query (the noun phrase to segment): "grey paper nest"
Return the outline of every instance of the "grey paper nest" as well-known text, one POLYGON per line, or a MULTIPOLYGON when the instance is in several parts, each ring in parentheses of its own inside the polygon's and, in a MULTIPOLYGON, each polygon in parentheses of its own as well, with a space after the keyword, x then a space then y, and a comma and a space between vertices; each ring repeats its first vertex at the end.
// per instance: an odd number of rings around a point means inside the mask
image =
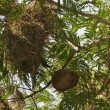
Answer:
POLYGON ((23 16, 19 19, 21 20, 14 21, 10 21, 6 24, 8 24, 8 28, 5 31, 5 42, 6 54, 6 58, 8 62, 14 70, 18 70, 23 72, 26 73, 31 73, 35 72, 36 68, 37 70, 41 62, 41 56, 43 56, 43 49, 48 39, 48 37, 53 31, 54 26, 55 14, 49 7, 39 8, 38 3, 31 9, 27 9, 23 16))

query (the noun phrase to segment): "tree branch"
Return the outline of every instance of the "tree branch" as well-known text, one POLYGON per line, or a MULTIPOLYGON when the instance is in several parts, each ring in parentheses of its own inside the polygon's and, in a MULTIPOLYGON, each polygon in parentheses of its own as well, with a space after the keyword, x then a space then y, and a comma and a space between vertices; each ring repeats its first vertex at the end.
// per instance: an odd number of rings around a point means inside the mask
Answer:
MULTIPOLYGON (((33 91, 33 93, 24 97, 24 99, 29 98, 40 92, 41 92, 45 89, 51 84, 52 80, 50 80, 47 84, 46 86, 41 89, 37 91, 33 91)), ((9 100, 19 100, 21 98, 9 98, 11 99, 6 99, 9 100)))
POLYGON ((67 60, 63 66, 62 67, 63 70, 71 61, 74 57, 74 55, 83 49, 87 49, 87 50, 92 47, 94 46, 95 47, 99 45, 101 45, 105 42, 110 41, 110 37, 108 35, 108 37, 101 39, 100 39, 97 41, 95 41, 88 45, 84 46, 79 46, 81 45, 77 46, 79 45, 75 46, 79 49, 69 55, 68 59, 67 60))
POLYGON ((102 18, 94 14, 91 14, 79 12, 77 13, 83 16, 91 18, 96 20, 99 21, 99 22, 107 25, 110 26, 110 22, 105 19, 102 18))
MULTIPOLYGON (((78 14, 82 16, 88 17, 94 19, 99 22, 107 25, 110 26, 110 22, 105 19, 100 17, 95 14, 92 14, 80 12, 77 11, 77 15, 78 14)), ((45 0, 53 6, 56 6, 57 8, 58 4, 58 3, 52 0, 45 0)), ((65 10, 70 10, 71 11, 68 7, 61 5, 60 4, 60 8, 64 9, 65 10)))
POLYGON ((50 80, 45 87, 37 91, 35 91, 31 94, 24 97, 24 99, 29 98, 38 93, 43 91, 45 89, 51 84, 52 80, 50 80))

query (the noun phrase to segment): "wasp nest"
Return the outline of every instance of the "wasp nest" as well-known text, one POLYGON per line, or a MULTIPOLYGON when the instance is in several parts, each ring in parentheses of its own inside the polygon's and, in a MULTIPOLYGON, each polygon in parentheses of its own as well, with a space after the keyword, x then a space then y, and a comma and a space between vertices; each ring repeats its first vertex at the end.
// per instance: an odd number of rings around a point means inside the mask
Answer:
POLYGON ((41 57, 43 54, 43 49, 46 42, 47 40, 48 42, 48 36, 53 32, 54 24, 56 22, 54 22, 56 14, 55 13, 52 9, 47 6, 46 5, 42 8, 39 2, 35 2, 35 0, 33 4, 32 2, 26 9, 25 12, 21 18, 19 19, 21 20, 13 21, 9 20, 7 23, 8 27, 5 31, 5 40, 6 54, 6 58, 9 63, 14 69, 15 70, 19 70, 25 73, 31 73, 35 71, 39 66, 41 62, 41 57))
POLYGON ((72 71, 67 70, 63 69, 56 71, 52 78, 52 84, 55 89, 59 91, 63 91, 62 92, 67 90, 71 88, 76 86, 79 80, 79 78, 78 74, 72 71))

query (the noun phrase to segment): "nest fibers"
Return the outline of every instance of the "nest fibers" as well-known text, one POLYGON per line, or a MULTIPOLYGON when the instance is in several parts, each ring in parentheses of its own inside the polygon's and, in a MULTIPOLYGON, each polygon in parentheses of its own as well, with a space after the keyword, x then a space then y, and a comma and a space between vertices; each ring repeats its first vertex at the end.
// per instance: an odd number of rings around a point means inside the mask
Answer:
POLYGON ((42 8, 41 8, 39 3, 35 3, 32 6, 27 8, 25 14, 19 19, 21 20, 13 21, 9 20, 7 24, 8 24, 8 27, 5 32, 6 58, 10 65, 15 69, 21 71, 25 73, 31 73, 35 72, 36 68, 37 70, 41 62, 41 57, 43 54, 43 48, 48 38, 49 34, 53 33, 54 24, 55 16, 55 12, 51 9, 49 7, 45 6, 42 8))

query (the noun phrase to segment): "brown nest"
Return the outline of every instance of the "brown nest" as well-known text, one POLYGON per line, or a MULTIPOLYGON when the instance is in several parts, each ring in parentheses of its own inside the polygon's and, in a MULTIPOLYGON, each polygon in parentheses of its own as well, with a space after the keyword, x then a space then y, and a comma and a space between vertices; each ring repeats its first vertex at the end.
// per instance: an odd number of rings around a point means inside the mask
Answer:
POLYGON ((62 69, 57 71, 56 71, 52 78, 52 84, 55 89, 62 92, 72 88, 73 87, 74 87, 78 84, 79 78, 78 74, 73 71, 68 70, 64 69, 62 69))
POLYGON ((8 62, 14 70, 18 70, 23 72, 26 73, 34 73, 36 69, 38 69, 39 66, 41 62, 41 58, 42 58, 44 52, 43 49, 48 38, 49 34, 52 34, 54 29, 54 21, 56 17, 55 17, 56 15, 54 11, 45 5, 42 9, 40 5, 37 1, 37 3, 35 3, 30 7, 26 8, 26 10, 22 17, 21 16, 20 20, 14 21, 9 20, 7 23, 8 26, 6 30, 5 31, 5 42, 6 54, 6 58, 8 62))

